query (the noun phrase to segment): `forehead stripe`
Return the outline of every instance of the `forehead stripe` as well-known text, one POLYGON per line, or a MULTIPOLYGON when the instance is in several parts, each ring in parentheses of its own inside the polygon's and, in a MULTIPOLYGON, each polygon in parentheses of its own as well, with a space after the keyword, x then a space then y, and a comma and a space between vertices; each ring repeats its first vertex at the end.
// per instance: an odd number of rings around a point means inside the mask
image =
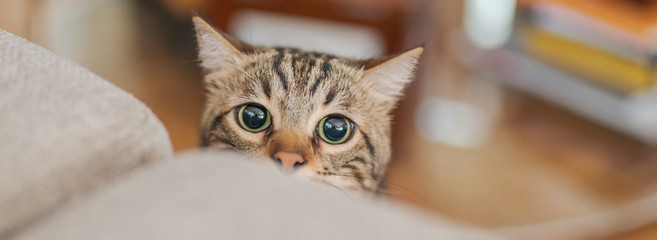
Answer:
POLYGON ((269 79, 263 79, 259 80, 261 81, 263 91, 267 98, 268 99, 272 98, 271 97, 271 88, 270 84, 269 79))
POLYGON ((322 76, 319 76, 313 85, 310 91, 311 91, 311 94, 314 94, 319 84, 324 78, 323 74, 322 76))
POLYGON ((285 76, 280 67, 282 59, 284 57, 282 52, 280 51, 278 51, 278 55, 277 55, 274 57, 273 68, 278 76, 282 84, 284 89, 287 91, 288 89, 287 80, 285 76))
POLYGON ((336 93, 332 90, 330 90, 327 95, 326 98, 326 99, 323 104, 326 105, 327 105, 332 102, 335 97, 336 93))
POLYGON ((331 70, 331 66, 328 60, 324 60, 322 64, 321 71, 322 69, 322 75, 319 77, 317 79, 313 85, 311 89, 311 93, 314 94, 317 89, 319 85, 326 77, 331 70))

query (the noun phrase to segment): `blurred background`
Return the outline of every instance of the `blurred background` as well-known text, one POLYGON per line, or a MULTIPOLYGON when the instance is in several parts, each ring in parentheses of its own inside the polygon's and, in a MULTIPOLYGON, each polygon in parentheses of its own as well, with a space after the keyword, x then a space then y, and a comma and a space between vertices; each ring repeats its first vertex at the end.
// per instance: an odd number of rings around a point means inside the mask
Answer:
POLYGON ((363 58, 395 53, 424 43, 426 47, 416 79, 409 87, 395 114, 393 147, 394 154, 389 173, 387 195, 436 215, 480 227, 504 230, 535 226, 551 226, 555 237, 597 239, 657 239, 657 88, 654 83, 657 58, 657 1, 646 0, 262 0, 0 0, 0 28, 27 39, 76 62, 134 95, 149 106, 168 129, 175 151, 182 151, 197 148, 199 118, 204 98, 201 72, 197 65, 191 15, 199 14, 217 27, 253 44, 293 46, 350 57, 363 58))

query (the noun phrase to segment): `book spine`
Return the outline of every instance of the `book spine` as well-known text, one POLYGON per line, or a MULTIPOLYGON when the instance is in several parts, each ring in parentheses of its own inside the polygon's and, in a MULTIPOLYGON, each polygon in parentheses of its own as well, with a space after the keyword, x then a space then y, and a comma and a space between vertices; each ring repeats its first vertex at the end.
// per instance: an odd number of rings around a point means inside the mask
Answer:
POLYGON ((566 38, 581 42, 631 60, 641 64, 649 64, 654 53, 655 45, 651 38, 635 34, 631 32, 612 25, 594 17, 590 16, 554 2, 541 1, 531 5, 530 9, 533 19, 533 24, 547 31, 566 38))
POLYGON ((569 71, 583 77, 589 81, 622 93, 627 93, 639 91, 647 89, 653 86, 655 77, 653 70, 648 64, 640 64, 597 48, 561 37, 541 29, 533 28, 527 28, 522 31, 521 43, 524 50, 532 55, 549 63, 569 71))

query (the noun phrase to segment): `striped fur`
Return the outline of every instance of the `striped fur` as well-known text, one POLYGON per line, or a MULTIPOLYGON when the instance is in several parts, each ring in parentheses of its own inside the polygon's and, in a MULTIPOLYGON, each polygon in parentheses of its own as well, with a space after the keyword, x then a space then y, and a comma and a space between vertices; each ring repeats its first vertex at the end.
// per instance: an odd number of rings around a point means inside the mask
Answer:
POLYGON ((269 160, 274 152, 281 149, 298 153, 309 162, 294 172, 341 188, 371 192, 376 191, 385 174, 390 157, 390 114, 403 88, 411 78, 413 69, 422 50, 418 48, 392 58, 360 61, 291 48, 266 48, 244 44, 216 31, 201 19, 195 18, 201 65, 206 72, 205 81, 207 96, 201 123, 201 138, 204 146, 231 148, 269 160), (320 140, 317 131, 318 123, 322 118, 332 114, 341 114, 355 122, 354 137, 342 144, 333 145, 320 140), (246 103, 257 103, 267 108, 272 118, 272 125, 262 132, 252 133, 241 129, 235 119, 235 108, 246 103))

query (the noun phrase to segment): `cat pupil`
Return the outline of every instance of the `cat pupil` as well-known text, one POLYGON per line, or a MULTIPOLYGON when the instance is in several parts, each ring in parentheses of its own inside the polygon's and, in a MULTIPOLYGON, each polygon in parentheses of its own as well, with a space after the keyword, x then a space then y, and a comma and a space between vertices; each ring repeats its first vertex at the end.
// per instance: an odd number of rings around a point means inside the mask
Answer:
POLYGON ((255 106, 247 106, 243 111, 243 121, 246 126, 250 128, 255 129, 262 127, 266 122, 266 114, 264 110, 259 107, 255 106))
POLYGON ((323 128, 324 135, 330 140, 333 141, 337 141, 343 138, 347 132, 348 131, 347 126, 348 128, 347 123, 345 119, 340 117, 329 117, 325 122, 323 128))

